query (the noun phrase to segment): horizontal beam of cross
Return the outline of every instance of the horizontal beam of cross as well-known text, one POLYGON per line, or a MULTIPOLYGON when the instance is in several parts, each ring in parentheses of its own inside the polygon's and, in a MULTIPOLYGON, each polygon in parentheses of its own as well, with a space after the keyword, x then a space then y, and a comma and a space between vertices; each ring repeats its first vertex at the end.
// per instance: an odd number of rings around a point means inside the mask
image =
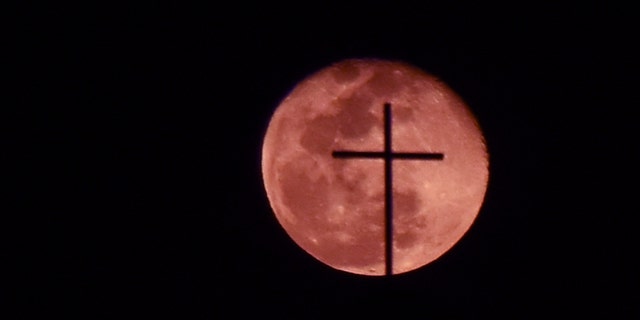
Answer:
POLYGON ((444 160, 444 153, 417 153, 395 152, 390 153, 382 152, 354 151, 333 151, 332 156, 335 158, 356 158, 379 159, 390 158, 395 159, 418 160, 444 160))

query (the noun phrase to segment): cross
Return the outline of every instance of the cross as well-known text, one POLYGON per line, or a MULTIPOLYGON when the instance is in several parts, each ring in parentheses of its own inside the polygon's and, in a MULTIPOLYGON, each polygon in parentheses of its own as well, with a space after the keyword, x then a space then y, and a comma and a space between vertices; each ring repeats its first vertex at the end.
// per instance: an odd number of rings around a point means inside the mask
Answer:
POLYGON ((386 276, 392 276, 392 267, 393 217, 392 213, 393 209, 392 184, 392 162, 394 159, 405 160, 444 160, 444 153, 413 153, 401 152, 393 153, 392 148, 391 111, 391 103, 384 103, 384 151, 333 151, 331 155, 335 158, 354 158, 377 159, 384 159, 385 202, 385 270, 386 276))

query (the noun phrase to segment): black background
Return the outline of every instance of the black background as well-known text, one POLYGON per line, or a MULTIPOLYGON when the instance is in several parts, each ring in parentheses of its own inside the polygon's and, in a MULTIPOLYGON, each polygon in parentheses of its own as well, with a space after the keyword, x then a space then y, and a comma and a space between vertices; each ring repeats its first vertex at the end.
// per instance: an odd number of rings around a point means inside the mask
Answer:
POLYGON ((146 1, 135 5, 32 5, 15 11, 8 44, 9 92, 2 138, 7 210, 3 210, 3 264, 10 266, 2 293, 20 319, 37 314, 75 316, 89 319, 163 316, 194 320, 256 314, 302 318, 344 315, 413 315, 423 318, 520 318, 561 315, 639 316, 640 300, 636 255, 635 162, 639 156, 635 125, 636 91, 633 13, 629 8, 588 4, 447 5, 423 3, 419 6, 395 3, 329 4, 299 2, 296 6, 270 4, 169 5, 146 1), (272 112, 297 81, 338 60, 360 57, 403 60, 439 76, 466 100, 477 117, 486 136, 490 157, 490 180, 485 202, 476 222, 459 244, 430 266, 388 280, 340 273, 316 261, 295 245, 275 221, 263 188, 260 167, 261 141, 272 112))

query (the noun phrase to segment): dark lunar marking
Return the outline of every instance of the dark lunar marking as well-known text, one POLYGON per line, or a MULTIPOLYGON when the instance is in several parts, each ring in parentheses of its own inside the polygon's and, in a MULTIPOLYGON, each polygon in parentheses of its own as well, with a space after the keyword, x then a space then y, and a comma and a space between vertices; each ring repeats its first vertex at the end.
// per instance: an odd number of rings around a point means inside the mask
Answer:
POLYGON ((297 161, 293 161, 285 165, 282 171, 287 173, 282 176, 280 182, 284 199, 284 203, 298 218, 302 218, 304 223, 309 223, 315 217, 325 213, 326 207, 326 196, 329 186, 328 181, 323 177, 315 181, 309 178, 304 168, 299 165, 297 161))
POLYGON ((360 73, 359 69, 356 65, 352 64, 343 64, 338 67, 334 69, 334 70, 331 74, 337 83, 341 83, 348 82, 354 80, 358 77, 360 73))
POLYGON ((403 223, 409 219, 417 214, 419 209, 419 200, 415 192, 412 191, 408 192, 400 192, 394 191, 393 195, 394 203, 394 210, 396 218, 403 223))
POLYGON ((414 117, 414 109, 409 107, 399 107, 394 109, 394 121, 402 122, 406 122, 412 120, 414 117))
POLYGON ((333 144, 337 129, 337 124, 335 116, 319 116, 307 123, 307 127, 304 131, 300 142, 303 148, 312 153, 321 154, 326 154, 333 144))
POLYGON ((400 192, 394 191, 393 195, 394 201, 394 215, 397 222, 398 220, 397 226, 406 225, 406 229, 398 226, 395 230, 396 232, 394 237, 395 243, 399 248, 408 248, 414 246, 417 237, 413 229, 415 217, 419 209, 419 200, 415 191, 405 192, 400 192))
POLYGON ((398 231, 395 235, 394 240, 396 246, 401 249, 410 248, 414 246, 417 239, 417 236, 414 230, 409 229, 399 232, 398 231))
POLYGON ((373 75, 362 87, 370 88, 371 92, 379 96, 388 96, 401 90, 405 84, 401 82, 397 75, 391 74, 387 72, 381 72, 373 75))
POLYGON ((371 129, 379 122, 374 115, 369 112, 370 106, 372 101, 372 97, 355 94, 348 97, 340 98, 335 102, 339 108, 340 112, 337 117, 340 121, 340 126, 339 130, 345 138, 356 138, 366 136, 371 129))

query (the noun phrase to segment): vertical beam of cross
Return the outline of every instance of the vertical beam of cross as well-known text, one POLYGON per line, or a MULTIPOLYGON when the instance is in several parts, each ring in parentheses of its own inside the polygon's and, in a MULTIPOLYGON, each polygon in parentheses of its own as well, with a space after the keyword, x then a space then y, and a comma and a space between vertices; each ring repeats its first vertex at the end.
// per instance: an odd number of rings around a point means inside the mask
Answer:
POLYGON ((392 130, 391 107, 391 103, 385 103, 383 111, 384 113, 384 151, 380 152, 372 151, 333 151, 331 155, 335 158, 353 158, 380 159, 384 159, 384 177, 385 199, 384 209, 385 211, 385 275, 390 276, 393 274, 393 193, 392 161, 395 159, 414 160, 444 160, 444 153, 410 153, 404 152, 394 153, 392 149, 392 130))
POLYGON ((385 206, 385 273, 388 277, 392 274, 393 236, 393 206, 392 167, 392 141, 391 118, 391 107, 389 103, 384 103, 384 158, 385 206))

